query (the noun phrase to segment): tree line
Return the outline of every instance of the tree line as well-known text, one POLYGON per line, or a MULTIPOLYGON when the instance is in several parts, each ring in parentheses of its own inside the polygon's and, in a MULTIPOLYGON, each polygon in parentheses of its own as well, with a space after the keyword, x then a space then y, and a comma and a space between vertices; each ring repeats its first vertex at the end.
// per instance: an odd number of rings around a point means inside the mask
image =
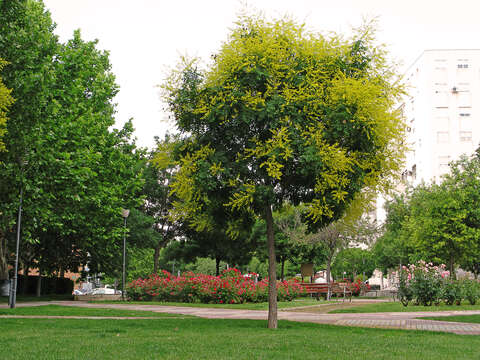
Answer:
MULTIPOLYGON (((168 243, 171 253, 215 258, 217 270, 221 261, 245 262, 252 245, 268 259, 268 277, 276 278, 276 263, 293 256, 289 241, 295 236, 307 253, 320 244, 325 251, 328 268, 342 244, 352 241, 350 229, 378 190, 390 188, 400 167, 403 150, 404 124, 396 104, 403 92, 394 67, 388 62, 386 51, 375 43, 373 27, 368 24, 358 29, 350 39, 339 35, 323 36, 288 18, 270 21, 259 15, 241 16, 226 40, 204 69, 194 60, 184 60, 163 86, 164 96, 176 127, 176 133, 158 141, 154 151, 138 150, 132 137, 133 125, 129 120, 122 129, 110 129, 115 122, 115 106, 113 99, 118 90, 106 52, 97 49, 97 43, 84 41, 78 30, 67 43, 60 43, 53 31, 55 26, 40 0, 0 0, 0 57, 7 61, 1 77, 9 96, 0 98, 7 106, 6 132, 2 139, 6 149, 0 155, 1 188, 0 193, 0 277, 5 280, 20 199, 25 210, 22 222, 22 263, 25 269, 35 266, 43 273, 62 273, 88 263, 91 269, 112 274, 119 268, 122 231, 121 208, 133 209, 129 224, 129 245, 139 251, 153 249, 153 271, 159 270, 160 254, 168 243)), ((269 328, 277 327, 275 282, 271 281, 269 291, 269 328)))

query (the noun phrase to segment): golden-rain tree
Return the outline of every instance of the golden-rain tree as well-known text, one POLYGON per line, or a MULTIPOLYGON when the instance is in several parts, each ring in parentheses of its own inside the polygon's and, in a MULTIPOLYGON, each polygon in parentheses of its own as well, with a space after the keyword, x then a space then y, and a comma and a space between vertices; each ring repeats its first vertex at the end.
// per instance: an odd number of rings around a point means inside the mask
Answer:
POLYGON ((303 203, 306 209, 306 220, 310 226, 321 228, 340 218, 352 203, 366 197, 381 186, 398 170, 401 163, 404 128, 400 113, 393 109, 402 91, 393 68, 388 65, 384 48, 374 46, 371 25, 363 26, 351 40, 335 35, 328 38, 306 30, 305 26, 286 18, 270 22, 259 16, 242 16, 206 70, 201 70, 195 61, 185 61, 180 71, 175 71, 164 86, 167 100, 178 129, 188 139, 181 150, 178 171, 172 190, 181 201, 176 208, 178 216, 188 216, 196 228, 209 227, 208 208, 210 199, 220 191, 229 193, 224 205, 227 210, 247 209, 266 221, 269 262, 269 328, 277 328, 276 277, 275 250, 272 209, 287 201, 293 204, 303 203))

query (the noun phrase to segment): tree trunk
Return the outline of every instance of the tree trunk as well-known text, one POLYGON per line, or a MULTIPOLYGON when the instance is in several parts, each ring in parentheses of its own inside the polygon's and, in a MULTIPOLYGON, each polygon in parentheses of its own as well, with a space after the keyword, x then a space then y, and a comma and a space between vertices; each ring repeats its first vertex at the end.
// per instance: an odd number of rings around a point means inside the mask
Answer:
POLYGON ((161 245, 159 244, 158 243, 154 250, 153 265, 153 271, 156 275, 157 274, 159 269, 158 270, 159 264, 159 258, 161 245))
POLYGON ((38 273, 37 283, 36 290, 36 296, 39 297, 41 296, 41 289, 42 277, 40 269, 37 270, 39 270, 38 273))
POLYGON ((220 274, 220 258, 218 257, 215 258, 216 264, 216 276, 219 276, 220 274))
POLYGON ((268 271, 269 279, 269 288, 268 297, 269 301, 268 324, 268 328, 272 329, 276 329, 278 327, 277 314, 277 300, 276 277, 276 264, 275 245, 274 240, 273 217, 271 207, 269 204, 265 209, 265 219, 267 227, 267 242, 269 261, 269 267, 268 271))
POLYGON ((24 278, 22 291, 22 295, 27 295, 28 286, 28 282, 29 264, 27 263, 25 263, 23 269, 24 278))
POLYGON ((454 258, 452 254, 450 257, 449 271, 450 269, 450 276, 452 279, 456 279, 456 275, 454 269, 454 258))
POLYGON ((383 290, 384 288, 384 281, 383 272, 380 272, 381 276, 381 280, 380 289, 383 290))
POLYGON ((3 232, 1 230, 0 232, 0 280, 7 280, 9 279, 8 272, 8 268, 7 249, 7 242, 6 237, 3 236, 3 232))
POLYGON ((283 283, 284 279, 284 273, 285 261, 286 261, 284 257, 282 257, 281 264, 281 280, 283 283))
POLYGON ((332 258, 330 255, 327 259, 326 268, 326 280, 328 285, 327 300, 330 300, 331 291, 330 286, 331 280, 330 282, 330 278, 331 266, 332 258))

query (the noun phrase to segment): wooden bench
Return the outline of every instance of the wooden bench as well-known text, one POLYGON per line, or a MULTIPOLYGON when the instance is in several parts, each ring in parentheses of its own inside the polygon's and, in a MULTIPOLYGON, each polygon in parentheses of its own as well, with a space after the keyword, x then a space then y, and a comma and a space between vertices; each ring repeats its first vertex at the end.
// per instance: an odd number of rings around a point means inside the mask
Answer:
POLYGON ((351 302, 352 294, 349 284, 345 283, 338 283, 332 282, 334 283, 330 283, 330 289, 328 283, 301 283, 307 293, 308 294, 316 296, 318 300, 321 294, 324 298, 328 299, 334 294, 343 296, 343 301, 348 296, 351 302))

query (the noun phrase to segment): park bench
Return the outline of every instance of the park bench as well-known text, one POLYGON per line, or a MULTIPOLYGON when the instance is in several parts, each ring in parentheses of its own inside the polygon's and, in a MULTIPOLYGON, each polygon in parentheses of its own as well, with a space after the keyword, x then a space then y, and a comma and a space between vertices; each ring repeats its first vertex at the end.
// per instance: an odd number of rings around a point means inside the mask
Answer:
POLYGON ((327 283, 301 283, 307 293, 319 299, 320 294, 321 295, 328 300, 333 294, 338 295, 342 295, 344 300, 348 296, 351 302, 352 292, 348 283, 338 283, 332 282, 334 283, 330 283, 330 287, 327 283))

